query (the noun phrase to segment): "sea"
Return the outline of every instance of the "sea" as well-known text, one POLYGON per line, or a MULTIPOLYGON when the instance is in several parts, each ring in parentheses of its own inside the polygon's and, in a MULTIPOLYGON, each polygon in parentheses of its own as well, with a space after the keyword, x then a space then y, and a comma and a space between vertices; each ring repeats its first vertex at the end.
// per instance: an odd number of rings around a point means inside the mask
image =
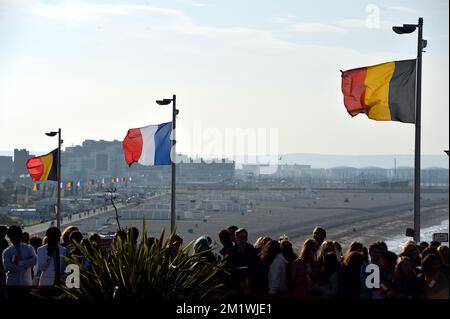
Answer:
MULTIPOLYGON (((428 242, 432 241, 433 235, 435 233, 449 233, 449 219, 443 221, 438 225, 433 226, 421 229, 421 241, 425 241, 428 242)), ((399 235, 388 239, 385 241, 390 251, 392 251, 398 254, 401 252, 406 242, 407 242, 413 239, 411 237, 407 237, 403 235, 399 235)), ((441 244, 448 246, 448 242, 441 244)))

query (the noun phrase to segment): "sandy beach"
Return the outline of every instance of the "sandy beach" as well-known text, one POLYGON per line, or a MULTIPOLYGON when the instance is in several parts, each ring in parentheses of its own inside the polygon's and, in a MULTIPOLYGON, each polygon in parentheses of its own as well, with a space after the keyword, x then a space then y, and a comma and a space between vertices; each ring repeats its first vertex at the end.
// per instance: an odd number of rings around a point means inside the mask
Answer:
MULTIPOLYGON (((209 235, 219 244, 217 233, 222 229, 232 225, 246 228, 249 233, 249 240, 252 244, 260 236, 267 236, 277 238, 285 233, 293 243, 297 251, 301 246, 304 240, 310 237, 315 226, 320 225, 328 231, 327 239, 339 241, 345 250, 352 241, 359 241, 367 245, 376 240, 386 240, 394 236, 403 235, 407 227, 413 227, 413 215, 412 211, 413 195, 409 193, 375 193, 349 192, 343 191, 319 191, 308 194, 299 194, 297 198, 284 201, 258 201, 251 212, 244 213, 216 212, 206 212, 207 221, 197 220, 183 220, 177 221, 177 233, 183 237, 186 243, 202 235, 209 235)), ((422 213, 421 218, 422 228, 437 225, 448 218, 448 193, 423 193, 421 207, 422 213)), ((150 236, 158 236, 162 227, 169 228, 170 220, 151 220, 146 222, 150 236)), ((136 226, 142 229, 142 220, 125 220, 121 222, 122 227, 136 226)), ((107 229, 113 230, 114 226, 107 229)))

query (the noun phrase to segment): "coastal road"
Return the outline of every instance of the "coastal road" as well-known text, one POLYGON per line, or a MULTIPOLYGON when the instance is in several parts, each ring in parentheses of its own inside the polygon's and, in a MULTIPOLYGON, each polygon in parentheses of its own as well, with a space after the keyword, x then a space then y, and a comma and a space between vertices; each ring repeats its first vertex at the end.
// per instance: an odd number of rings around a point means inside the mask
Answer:
MULTIPOLYGON (((70 220, 68 216, 64 216, 61 221, 61 225, 62 227, 82 222, 86 223, 88 219, 95 217, 105 217, 110 214, 115 212, 113 205, 107 205, 106 209, 100 208, 87 210, 82 212, 73 214, 70 220)), ((31 235, 43 234, 48 228, 52 226, 56 226, 56 220, 50 221, 48 221, 30 226, 24 227, 24 232, 27 232, 31 235)), ((120 209, 123 209, 135 206, 135 204, 131 203, 125 204, 119 202, 115 205, 120 213, 120 209)), ((144 203, 148 202, 154 199, 165 196, 169 193, 161 193, 147 198, 143 200, 144 203)))

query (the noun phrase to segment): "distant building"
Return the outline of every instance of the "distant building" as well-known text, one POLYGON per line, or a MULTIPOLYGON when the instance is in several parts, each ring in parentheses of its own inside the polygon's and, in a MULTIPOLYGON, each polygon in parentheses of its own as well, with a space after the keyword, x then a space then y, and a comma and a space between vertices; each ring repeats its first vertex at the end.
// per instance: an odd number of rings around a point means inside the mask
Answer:
POLYGON ((328 169, 329 175, 329 177, 343 180, 352 179, 358 176, 358 170, 357 168, 344 166, 339 166, 341 167, 336 167, 328 169))
POLYGON ((432 168, 423 169, 421 172, 421 184, 427 186, 444 186, 448 187, 449 183, 449 170, 444 168, 436 167, 430 167, 432 168))
POLYGON ((12 156, 0 156, 0 180, 11 178, 13 174, 13 163, 12 156))
POLYGON ((102 153, 99 153, 95 154, 95 169, 96 171, 107 172, 108 170, 108 154, 102 153))
MULTIPOLYGON (((62 178, 71 180, 84 179, 92 179, 133 176, 133 180, 137 181, 139 180, 146 184, 154 184, 163 185, 170 184, 171 180, 171 165, 151 166, 143 166, 136 163, 129 168, 125 161, 122 142, 117 140, 111 141, 103 141, 85 140, 81 146, 77 146, 67 147, 62 156, 62 178)), ((213 182, 213 183, 229 181, 234 179, 235 165, 235 161, 228 161, 224 159, 219 160, 205 161, 201 159, 194 161, 185 155, 177 154, 177 183, 213 182)))
POLYGON ((260 165, 256 164, 243 164, 242 167, 242 172, 245 176, 245 174, 256 176, 260 175, 260 165))
POLYGON ((390 176, 396 179, 405 180, 413 180, 414 178, 414 168, 412 167, 398 167, 394 170, 391 170, 389 176, 390 176))
POLYGON ((287 164, 281 164, 283 165, 278 165, 277 170, 275 174, 278 177, 307 177, 311 176, 312 171, 311 170, 311 165, 303 165, 295 164, 291 165, 287 164))
POLYGON ((204 161, 205 160, 196 161, 192 160, 189 162, 184 162, 177 164, 177 177, 180 182, 197 182, 195 181, 204 182, 219 182, 230 181, 234 179, 235 173, 235 161, 228 161, 225 159, 220 160, 204 161))
POLYGON ((67 147, 65 151, 62 155, 62 166, 63 164, 62 175, 63 179, 92 179, 114 177, 125 176, 130 172, 124 158, 122 143, 118 140, 110 141, 103 141, 86 140, 79 146, 67 147))
POLYGON ((28 150, 24 149, 14 149, 14 157, 13 172, 13 176, 15 180, 19 179, 21 175, 25 175, 29 173, 28 172, 26 166, 26 161, 35 156, 30 154, 28 150))

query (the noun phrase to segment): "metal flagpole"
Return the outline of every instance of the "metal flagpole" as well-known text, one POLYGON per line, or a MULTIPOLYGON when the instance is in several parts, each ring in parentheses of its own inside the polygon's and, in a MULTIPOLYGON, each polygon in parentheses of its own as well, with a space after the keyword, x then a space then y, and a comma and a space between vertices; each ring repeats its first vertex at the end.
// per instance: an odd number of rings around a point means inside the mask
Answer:
POLYGON ((414 180, 414 240, 419 243, 420 239, 420 206, 421 200, 420 195, 421 191, 420 189, 421 167, 421 93, 422 71, 422 54, 424 46, 423 33, 423 18, 419 18, 418 23, 418 42, 416 86, 416 101, 415 146, 414 180))
POLYGON ((173 232, 175 228, 175 219, 176 213, 175 215, 176 203, 176 147, 175 133, 176 125, 176 116, 178 112, 176 108, 176 95, 173 95, 172 103, 173 107, 172 114, 172 156, 171 172, 172 176, 171 187, 171 232, 173 232))
POLYGON ((57 168, 57 209, 56 214, 57 224, 57 228, 60 229, 61 220, 60 215, 61 217, 61 146, 62 142, 61 137, 61 130, 59 127, 58 132, 58 147, 57 168))

